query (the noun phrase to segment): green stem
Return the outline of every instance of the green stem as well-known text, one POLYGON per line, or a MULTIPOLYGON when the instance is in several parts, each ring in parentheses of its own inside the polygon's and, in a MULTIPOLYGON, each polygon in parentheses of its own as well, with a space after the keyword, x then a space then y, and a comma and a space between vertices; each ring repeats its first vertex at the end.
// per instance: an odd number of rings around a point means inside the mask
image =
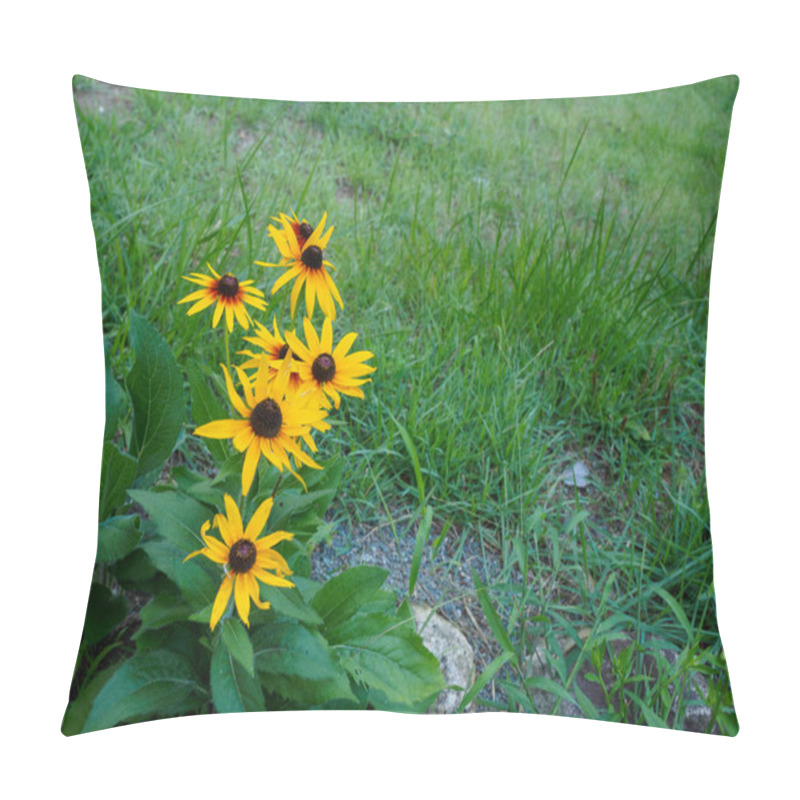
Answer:
POLYGON ((280 474, 277 480, 272 492, 271 497, 274 498, 277 492, 282 480, 283 476, 284 475, 280 474))

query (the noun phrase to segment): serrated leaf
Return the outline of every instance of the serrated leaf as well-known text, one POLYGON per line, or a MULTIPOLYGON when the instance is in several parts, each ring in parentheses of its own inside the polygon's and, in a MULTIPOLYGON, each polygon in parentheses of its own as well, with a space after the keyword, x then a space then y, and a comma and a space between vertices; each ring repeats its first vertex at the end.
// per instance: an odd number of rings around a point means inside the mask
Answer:
POLYGON ((135 655, 121 666, 102 688, 95 699, 83 730, 87 732, 105 729, 134 717, 147 716, 167 716, 175 706, 181 705, 189 699, 201 704, 207 693, 197 681, 190 664, 185 658, 171 651, 154 651, 140 655, 135 655))
POLYGON ((205 546, 200 534, 203 523, 213 517, 213 511, 197 500, 171 490, 165 491, 157 491, 132 489, 127 492, 129 496, 143 507, 147 514, 155 523, 158 533, 186 554, 205 546))
POLYGON ((212 573, 213 566, 202 555, 188 561, 184 561, 186 554, 169 541, 161 540, 151 540, 140 545, 155 567, 169 577, 180 589, 192 608, 202 608, 214 601, 223 576, 219 570, 216 575, 212 573))
POLYGON ((139 528, 139 515, 129 515, 109 518, 100 523, 98 533, 98 545, 96 562, 105 563, 117 561, 128 555, 135 547, 141 536, 139 528))
POLYGON ((383 693, 390 703, 399 703, 410 706, 425 700, 433 701, 438 693, 446 686, 436 657, 427 650, 413 627, 404 621, 398 626, 395 619, 389 618, 384 630, 378 633, 369 632, 362 636, 358 636, 357 623, 362 622, 365 630, 373 631, 377 622, 369 617, 384 617, 383 623, 387 622, 385 615, 358 616, 350 622, 347 641, 335 646, 334 650, 339 657, 341 664, 355 680, 383 693))
POLYGON ((126 492, 132 484, 137 474, 137 463, 136 459, 127 454, 121 452, 113 442, 107 441, 103 443, 101 470, 99 509, 99 520, 104 520, 113 514, 114 510, 123 504, 126 498, 126 492))
POLYGON ((253 645, 248 632, 244 625, 239 619, 229 618, 222 623, 222 639, 231 655, 246 671, 251 676, 255 675, 253 645))
POLYGON ((253 634, 253 647, 256 666, 259 672, 265 675, 283 675, 302 680, 322 681, 339 677, 343 674, 341 668, 333 659, 325 639, 315 631, 311 631, 296 622, 276 621, 256 628, 253 634))
POLYGON ((263 695, 259 681, 247 672, 244 668, 233 656, 227 648, 224 642, 220 637, 211 660, 210 681, 212 700, 218 713, 230 713, 265 710, 263 695))
POLYGON ((115 595, 106 587, 94 581, 91 585, 84 626, 82 643, 86 645, 98 642, 106 636, 125 619, 128 609, 128 603, 122 595, 115 595))
POLYGON ((131 451, 138 459, 138 476, 158 468, 171 453, 183 424, 185 413, 185 405, 182 375, 166 342, 147 320, 136 312, 130 311, 129 341, 136 357, 135 363, 125 381, 133 409, 133 423, 131 443, 131 451))
POLYGON ((264 674, 261 678, 262 685, 267 692, 285 698, 296 708, 320 708, 353 709, 360 707, 358 701, 354 694, 348 677, 343 669, 335 678, 319 680, 298 680, 294 677, 277 674, 264 674))
POLYGON ((142 626, 132 638, 136 639, 146 628, 156 629, 171 623, 188 619, 192 609, 179 590, 172 582, 162 578, 162 584, 157 594, 139 611, 142 626))
MULTIPOLYGON (((317 626, 322 625, 323 620, 313 607, 306 602, 297 588, 277 587, 261 584, 261 599, 271 604, 271 610, 263 613, 276 612, 284 616, 292 618, 309 625, 317 626)), ((253 612, 260 619, 262 612, 257 610, 253 612)), ((293 581, 296 576, 292 576, 293 581)))
POLYGON ((322 617, 325 630, 330 630, 352 616, 369 600, 376 594, 388 576, 388 570, 368 565, 363 565, 347 569, 324 584, 316 594, 311 602, 311 606, 322 617))

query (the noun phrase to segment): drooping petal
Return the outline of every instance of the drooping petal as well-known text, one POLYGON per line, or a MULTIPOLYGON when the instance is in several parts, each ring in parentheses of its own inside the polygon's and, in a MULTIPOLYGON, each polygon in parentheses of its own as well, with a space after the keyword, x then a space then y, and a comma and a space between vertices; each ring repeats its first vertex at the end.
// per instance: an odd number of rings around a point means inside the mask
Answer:
POLYGON ((242 476, 242 494, 247 496, 256 472, 256 468, 260 457, 260 438, 256 436, 247 449, 244 462, 242 476))
POLYGON ((233 586, 233 576, 227 575, 223 580, 218 591, 212 609, 210 624, 211 630, 213 630, 223 614, 228 604, 233 586))
POLYGON ((249 588, 246 579, 246 575, 238 574, 235 579, 234 598, 237 611, 243 623, 249 628, 250 594, 248 588, 249 588))
POLYGON ((225 309, 225 306, 219 300, 214 311, 214 314, 212 320, 212 327, 216 328, 220 320, 225 309))

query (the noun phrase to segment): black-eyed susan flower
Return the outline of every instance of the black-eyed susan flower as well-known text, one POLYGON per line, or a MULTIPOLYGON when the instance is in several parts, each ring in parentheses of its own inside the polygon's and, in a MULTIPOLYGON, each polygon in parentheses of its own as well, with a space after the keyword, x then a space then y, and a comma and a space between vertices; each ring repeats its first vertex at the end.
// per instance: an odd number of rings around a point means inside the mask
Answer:
MULTIPOLYGON (((238 351, 238 355, 248 356, 248 360, 241 365, 244 370, 257 370, 260 361, 263 356, 267 356, 269 366, 274 370, 278 370, 283 360, 289 351, 289 347, 280 333, 278 328, 276 320, 273 316, 273 332, 260 323, 254 322, 255 335, 243 339, 259 348, 261 352, 254 352, 250 350, 244 350, 238 351)), ((299 358, 296 354, 292 353, 291 375, 289 381, 289 389, 296 391, 302 385, 297 373, 299 358)))
POLYGON ((372 379, 363 377, 373 372, 376 368, 363 363, 374 355, 370 351, 349 352, 357 337, 357 333, 347 333, 335 348, 333 344, 332 325, 331 318, 325 318, 319 338, 309 318, 304 319, 305 346, 292 331, 285 334, 289 348, 301 358, 298 373, 302 384, 299 391, 304 397, 307 391, 320 405, 331 407, 325 395, 329 396, 338 410, 340 404, 340 394, 364 398, 363 392, 359 387, 372 379))
MULTIPOLYGON (((287 221, 294 233, 299 247, 302 248, 312 234, 314 230, 313 226, 305 219, 300 220, 294 211, 291 217, 284 213, 280 213, 278 217, 273 217, 274 220, 283 226, 287 221)), ((273 239, 276 235, 285 236, 282 230, 277 229, 272 226, 267 226, 273 239)))
POLYGON ((271 370, 266 357, 261 357, 254 382, 239 366, 235 368, 243 389, 244 401, 237 392, 227 368, 223 366, 228 393, 233 407, 243 418, 213 421, 194 429, 196 435, 218 439, 231 439, 234 447, 245 454, 242 477, 242 492, 246 496, 252 483, 261 455, 281 471, 285 468, 296 475, 290 464, 289 455, 294 456, 295 461, 316 469, 322 469, 297 443, 298 436, 315 452, 310 432, 311 428, 322 431, 330 430, 330 424, 324 421, 328 413, 314 403, 310 395, 299 395, 288 387, 291 368, 291 357, 287 354, 276 374, 271 370))
POLYGON ((333 231, 333 225, 324 233, 327 212, 315 230, 303 242, 303 236, 308 233, 301 222, 298 227, 300 240, 293 227, 293 221, 285 215, 281 215, 282 230, 268 225, 268 232, 275 242, 281 254, 280 263, 254 262, 259 266, 287 268, 271 288, 273 294, 289 282, 295 280, 291 293, 291 314, 294 315, 301 289, 305 284, 305 297, 308 316, 312 316, 317 299, 325 315, 335 319, 336 312, 334 300, 343 308, 342 300, 331 276, 326 267, 336 268, 324 258, 324 250, 333 231))
POLYGON ((205 522, 200 530, 205 547, 190 553, 184 561, 202 554, 214 562, 223 565, 225 574, 212 607, 210 626, 213 630, 225 612, 232 593, 239 617, 249 627, 250 600, 260 609, 269 609, 270 603, 260 601, 260 589, 259 582, 273 586, 290 587, 295 585, 285 577, 292 574, 284 557, 273 549, 278 542, 293 539, 293 534, 285 531, 277 531, 265 537, 260 538, 274 503, 271 497, 261 503, 244 529, 239 509, 231 496, 226 494, 224 498, 226 515, 218 514, 214 516, 213 527, 219 530, 221 541, 207 533, 212 526, 211 520, 205 522))
POLYGON ((187 312, 189 316, 196 314, 216 303, 211 326, 216 327, 224 312, 228 331, 233 332, 234 318, 244 329, 248 329, 252 320, 244 304, 250 305, 262 311, 266 309, 263 292, 252 286, 253 280, 240 281, 229 272, 221 276, 207 263, 212 276, 192 272, 189 276, 182 276, 186 280, 205 287, 181 299, 178 303, 194 302, 187 312))

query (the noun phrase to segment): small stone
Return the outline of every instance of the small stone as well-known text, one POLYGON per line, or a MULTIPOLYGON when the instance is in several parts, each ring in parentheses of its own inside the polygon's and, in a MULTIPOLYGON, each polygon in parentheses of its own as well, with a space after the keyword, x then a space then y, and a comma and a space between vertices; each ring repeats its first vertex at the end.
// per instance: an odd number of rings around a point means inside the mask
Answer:
MULTIPOLYGON (((461 690, 445 689, 428 712, 445 714, 456 713, 466 691, 474 683, 475 673, 475 658, 473 649, 464 635, 456 626, 436 613, 430 607, 411 605, 418 630, 425 646, 439 660, 441 670, 446 684, 462 687, 461 690)), ((470 711, 472 703, 465 710, 470 711)))
POLYGON ((590 474, 589 467, 581 460, 575 462, 563 472, 561 473, 560 478, 566 486, 575 486, 578 488, 585 488, 589 483, 588 479, 590 474))

